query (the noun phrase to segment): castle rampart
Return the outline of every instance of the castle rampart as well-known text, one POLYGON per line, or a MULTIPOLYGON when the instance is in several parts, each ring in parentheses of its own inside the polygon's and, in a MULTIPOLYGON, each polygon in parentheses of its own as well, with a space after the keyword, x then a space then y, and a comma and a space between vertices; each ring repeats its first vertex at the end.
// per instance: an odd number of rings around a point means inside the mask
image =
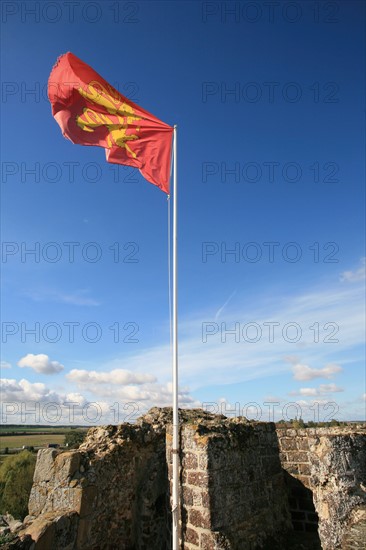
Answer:
MULTIPOLYGON (((180 533, 182 550, 338 550, 355 550, 363 548, 366 528, 366 439, 364 426, 302 429, 277 428, 273 423, 250 422, 243 418, 231 419, 197 410, 183 410, 181 414, 181 512, 180 533)), ((78 450, 63 452, 53 449, 45 449, 39 452, 29 506, 30 517, 22 533, 32 535, 35 550, 51 549, 58 550, 169 550, 171 517, 169 504, 171 469, 171 410, 154 408, 134 424, 91 428, 83 445, 78 450)))

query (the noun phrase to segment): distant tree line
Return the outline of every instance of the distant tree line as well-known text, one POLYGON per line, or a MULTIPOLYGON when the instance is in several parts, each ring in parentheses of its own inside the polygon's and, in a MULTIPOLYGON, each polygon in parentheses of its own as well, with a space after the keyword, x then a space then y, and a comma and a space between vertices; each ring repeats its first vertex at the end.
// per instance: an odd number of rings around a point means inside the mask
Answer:
POLYGON ((326 427, 340 426, 350 424, 347 422, 343 422, 333 419, 328 422, 320 422, 310 421, 306 422, 301 418, 295 418, 288 421, 282 420, 276 422, 276 424, 294 428, 297 429, 303 428, 326 427))
POLYGON ((76 430, 72 430, 65 435, 64 444, 64 445, 74 449, 78 448, 85 439, 87 432, 88 431, 82 430, 78 430, 74 429, 76 430))

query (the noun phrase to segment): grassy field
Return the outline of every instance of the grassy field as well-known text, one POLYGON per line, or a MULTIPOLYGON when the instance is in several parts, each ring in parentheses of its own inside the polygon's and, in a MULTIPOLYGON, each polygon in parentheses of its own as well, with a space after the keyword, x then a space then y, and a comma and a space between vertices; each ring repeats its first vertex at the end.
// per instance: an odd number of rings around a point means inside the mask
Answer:
POLYGON ((21 448, 23 445, 36 447, 43 446, 47 446, 48 443, 52 443, 63 444, 65 436, 64 434, 36 434, 25 435, 3 436, 0 437, 0 452, 3 452, 6 447, 10 449, 15 448, 21 448))
POLYGON ((24 446, 42 447, 46 447, 49 443, 53 443, 63 445, 66 434, 72 431, 76 428, 79 431, 89 429, 85 427, 77 427, 73 428, 66 426, 57 427, 39 426, 11 426, 2 425, 0 428, 0 453, 3 453, 6 447, 11 451, 13 449, 18 449, 24 446))
MULTIPOLYGON (((73 429, 75 427, 63 426, 43 426, 11 425, 2 424, 0 427, 0 437, 4 434, 10 434, 14 433, 18 434, 27 433, 40 433, 38 432, 46 433, 60 433, 64 434, 73 429)), ((86 427, 76 426, 75 429, 89 429, 86 427)))

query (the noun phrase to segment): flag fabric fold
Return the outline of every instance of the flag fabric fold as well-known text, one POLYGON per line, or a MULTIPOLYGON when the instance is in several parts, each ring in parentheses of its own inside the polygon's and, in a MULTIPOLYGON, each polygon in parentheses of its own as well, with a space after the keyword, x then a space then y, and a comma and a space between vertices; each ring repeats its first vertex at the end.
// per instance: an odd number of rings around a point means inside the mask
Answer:
POLYGON ((50 75, 48 83, 48 95, 52 108, 52 113, 60 127, 64 136, 77 144, 105 147, 107 162, 126 165, 138 168, 143 176, 169 195, 169 186, 173 128, 160 120, 121 94, 89 66, 69 51, 58 59, 50 75))

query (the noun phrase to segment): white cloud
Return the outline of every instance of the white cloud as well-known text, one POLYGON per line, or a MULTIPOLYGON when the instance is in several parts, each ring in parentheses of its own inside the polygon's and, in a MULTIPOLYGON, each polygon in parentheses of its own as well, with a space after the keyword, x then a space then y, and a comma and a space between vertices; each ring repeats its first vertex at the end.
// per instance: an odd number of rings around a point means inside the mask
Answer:
POLYGON ((1 388, 2 392, 8 393, 9 392, 11 393, 11 397, 13 397, 13 392, 17 393, 15 392, 23 391, 23 389, 15 379, 1 379, 1 388))
POLYGON ((70 392, 72 393, 67 393, 65 397, 65 402, 70 403, 76 403, 80 406, 84 406, 87 402, 86 398, 82 395, 80 393, 70 392))
POLYGON ((343 392, 345 390, 333 383, 330 384, 321 384, 319 387, 319 392, 322 394, 339 392, 343 392))
MULTIPOLYGON (((32 383, 25 379, 18 381, 14 379, 0 379, 0 386, 1 400, 3 404, 2 413, 4 423, 21 423, 82 424, 86 425, 107 424, 116 424, 127 421, 131 422, 148 411, 153 406, 172 406, 172 384, 156 384, 148 383, 141 385, 131 385, 125 386, 112 383, 97 383, 85 384, 84 392, 55 392, 42 383, 32 383)), ((182 407, 199 407, 200 403, 196 401, 190 396, 188 388, 181 387, 179 391, 179 402, 182 407)))
POLYGON ((3 369, 9 369, 11 368, 11 364, 9 362, 2 360, 1 363, 0 368, 3 369))
POLYGON ((17 365, 22 368, 32 368, 35 372, 43 374, 53 374, 58 373, 64 369, 63 365, 57 361, 51 361, 48 355, 44 354, 28 354, 20 359, 17 365))
POLYGON ((352 271, 353 270, 346 271, 341 274, 340 280, 343 282, 348 282, 352 283, 357 282, 364 281, 366 277, 366 258, 362 258, 361 261, 361 267, 356 270, 352 271))
POLYGON ((335 375, 342 371, 342 369, 339 365, 333 364, 329 364, 324 367, 319 369, 313 368, 307 365, 298 363, 294 365, 292 369, 294 378, 296 380, 302 381, 306 381, 311 380, 317 378, 322 378, 331 379, 335 375))
MULTIPOLYGON (((65 376, 71 382, 79 387, 82 391, 86 391, 93 396, 93 399, 101 400, 105 400, 111 403, 116 402, 125 404, 133 402, 139 404, 137 409, 145 411, 154 406, 171 406, 172 402, 172 386, 171 382, 163 383, 157 383, 156 377, 148 373, 138 373, 123 369, 114 369, 110 371, 91 371, 74 369, 65 376)), ((191 396, 188 388, 184 387, 179 387, 179 402, 181 406, 191 406, 195 403, 191 396)))
POLYGON ((32 403, 51 402, 60 403, 62 400, 58 394, 52 390, 46 387, 46 385, 42 383, 32 383, 25 379, 21 379, 19 382, 14 379, 1 379, 1 388, 2 400, 5 404, 6 402, 27 403, 32 403))
MULTIPOLYGON (((88 406, 88 402, 83 395, 73 393, 67 394, 60 393, 51 389, 44 384, 39 382, 33 383, 25 379, 18 381, 14 379, 0 379, 0 390, 2 406, 2 422, 5 424, 9 423, 16 424, 50 424, 54 425, 61 424, 86 424, 93 425, 93 422, 89 422, 83 409, 88 406)), ((105 411, 108 408, 102 403, 98 404, 98 408, 105 411)), ((107 417, 106 423, 110 422, 110 417, 107 417)))
POLYGON ((149 374, 142 374, 136 373, 123 369, 115 369, 109 372, 102 372, 73 369, 66 375, 67 379, 80 385, 85 385, 87 386, 94 383, 99 384, 106 384, 127 385, 134 384, 138 385, 156 382, 156 376, 149 374))
POLYGON ((298 393, 299 395, 308 396, 314 396, 318 395, 318 392, 316 388, 301 388, 298 393))
POLYGON ((331 384, 322 384, 317 388, 301 388, 297 391, 293 391, 288 395, 294 395, 294 396, 298 395, 305 396, 319 396, 328 394, 333 393, 343 392, 345 390, 339 387, 333 383, 331 384))

